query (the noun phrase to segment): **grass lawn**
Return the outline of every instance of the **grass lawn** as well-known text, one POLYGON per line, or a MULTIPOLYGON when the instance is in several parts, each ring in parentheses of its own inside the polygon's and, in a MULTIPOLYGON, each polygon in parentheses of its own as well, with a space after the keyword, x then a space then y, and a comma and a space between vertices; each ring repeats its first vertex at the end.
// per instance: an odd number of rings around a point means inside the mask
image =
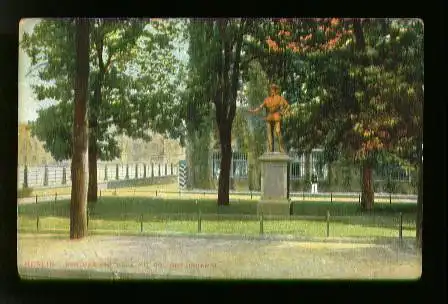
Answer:
MULTIPOLYGON (((158 191, 178 192, 178 186, 176 182, 171 184, 157 184, 145 186, 137 187, 133 187, 119 188, 117 189, 118 195, 123 196, 128 196, 133 194, 135 188, 138 196, 139 192, 143 193, 155 193, 156 189, 158 191)), ((57 193, 59 195, 66 195, 71 193, 71 188, 69 185, 68 187, 46 188, 37 188, 32 190, 31 197, 38 196, 53 196, 57 193)), ((104 189, 100 193, 107 195, 113 195, 116 189, 104 189)))
MULTIPOLYGON (((103 189, 99 190, 98 196, 105 197, 141 197, 145 198, 152 197, 167 199, 187 200, 192 199, 211 200, 216 199, 217 195, 216 193, 183 193, 179 192, 179 188, 177 183, 171 183, 169 184, 158 184, 143 186, 118 188, 116 189, 103 189)), ((33 189, 32 193, 27 196, 34 197, 37 195, 39 201, 39 197, 54 197, 56 193, 58 196, 63 195, 68 195, 72 192, 70 187, 61 187, 59 188, 33 189)), ((314 201, 319 202, 323 200, 330 200, 330 194, 326 197, 310 195, 310 193, 305 193, 302 197, 301 193, 299 196, 292 198, 301 201, 314 201)), ((247 194, 236 194, 230 193, 230 201, 245 200, 251 200, 255 201, 260 199, 260 196, 255 194, 251 195, 247 194)), ((333 196, 333 202, 347 202, 358 203, 358 197, 349 197, 333 196)), ((385 197, 375 197, 375 203, 389 203, 389 198, 385 197)), ((391 202, 399 202, 394 197, 391 202)))
MULTIPOLYGON (((256 215, 257 205, 256 200, 236 200, 229 206, 218 207, 215 200, 205 199, 196 200, 192 199, 172 199, 136 197, 112 197, 104 196, 99 199, 94 209, 89 214, 89 233, 110 234, 169 233, 174 232, 194 234, 198 232, 198 215, 200 212, 200 221, 201 233, 256 235, 260 233, 260 218, 256 215)), ((370 212, 362 212, 357 205, 350 202, 302 201, 293 201, 294 216, 270 217, 265 216, 263 220, 263 233, 268 234, 282 234, 326 237, 327 225, 326 219, 327 209, 330 213, 330 236, 339 237, 398 237, 399 221, 399 212, 403 214, 403 236, 415 236, 415 224, 416 204, 401 203, 389 205, 388 203, 376 203, 375 209, 370 212)), ((36 232, 37 226, 37 215, 39 215, 39 232, 69 233, 69 200, 63 201, 18 205, 18 232, 36 232)))

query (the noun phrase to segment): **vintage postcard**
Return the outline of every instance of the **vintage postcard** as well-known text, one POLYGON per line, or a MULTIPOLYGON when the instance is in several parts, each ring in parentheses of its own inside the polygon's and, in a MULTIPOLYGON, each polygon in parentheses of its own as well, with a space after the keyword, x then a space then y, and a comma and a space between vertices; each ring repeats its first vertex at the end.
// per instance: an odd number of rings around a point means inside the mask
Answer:
POLYGON ((23 279, 47 279, 68 278, 94 280, 177 279, 417 279, 421 276, 423 132, 423 21, 416 19, 384 18, 334 18, 170 18, 124 18, 120 19, 38 18, 21 20, 19 53, 18 206, 17 220, 19 276, 23 279))

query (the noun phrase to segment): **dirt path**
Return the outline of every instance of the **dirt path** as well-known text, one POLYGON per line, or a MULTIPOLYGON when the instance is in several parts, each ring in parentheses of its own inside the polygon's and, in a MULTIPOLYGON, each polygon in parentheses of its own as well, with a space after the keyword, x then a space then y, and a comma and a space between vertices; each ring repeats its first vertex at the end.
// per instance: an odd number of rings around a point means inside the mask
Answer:
POLYGON ((66 236, 48 235, 18 234, 18 254, 19 274, 26 276, 39 276, 97 278, 157 278, 162 277, 215 278, 242 279, 246 278, 283 279, 293 278, 298 279, 372 278, 379 279, 385 278, 414 279, 419 277, 421 270, 421 257, 412 250, 402 248, 394 244, 350 243, 330 243, 295 241, 212 238, 200 238, 173 236, 154 237, 146 236, 92 236, 76 241, 69 241, 66 236))

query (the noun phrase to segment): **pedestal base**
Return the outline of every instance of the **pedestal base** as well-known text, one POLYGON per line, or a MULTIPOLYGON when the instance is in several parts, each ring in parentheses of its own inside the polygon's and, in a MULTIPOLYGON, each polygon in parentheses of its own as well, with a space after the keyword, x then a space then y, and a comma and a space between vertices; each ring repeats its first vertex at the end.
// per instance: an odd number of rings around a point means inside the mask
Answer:
POLYGON ((290 209, 291 204, 289 200, 285 199, 277 200, 260 200, 258 204, 257 205, 257 214, 261 216, 261 212, 264 215, 290 215, 291 213, 291 207, 290 209))
POLYGON ((261 198, 256 209, 258 214, 262 213, 268 215, 290 215, 290 201, 288 197, 288 163, 290 159, 288 155, 284 153, 272 152, 267 152, 260 157, 262 178, 261 181, 261 198))

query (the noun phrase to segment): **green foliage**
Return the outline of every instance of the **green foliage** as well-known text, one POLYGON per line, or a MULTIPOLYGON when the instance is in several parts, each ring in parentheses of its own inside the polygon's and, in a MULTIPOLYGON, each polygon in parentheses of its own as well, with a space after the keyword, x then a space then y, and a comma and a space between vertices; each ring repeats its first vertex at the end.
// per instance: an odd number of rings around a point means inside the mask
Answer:
POLYGON ((210 154, 210 150, 211 136, 205 132, 194 132, 193 134, 189 134, 186 155, 187 153, 188 182, 187 186, 191 189, 210 189, 212 186, 212 178, 211 167, 212 169, 210 154))
POLYGON ((248 167, 249 181, 248 185, 250 190, 260 190, 260 185, 261 169, 258 160, 259 156, 264 152, 266 143, 266 128, 265 123, 260 116, 246 114, 246 107, 253 108, 259 106, 268 95, 268 88, 269 82, 266 74, 258 61, 254 61, 249 64, 248 77, 248 81, 243 92, 246 101, 241 108, 237 110, 237 114, 235 119, 233 132, 242 144, 241 150, 248 153, 248 167))
MULTIPOLYGON (((324 147, 326 157, 330 160, 336 159, 341 152, 356 160, 368 160, 374 163, 379 161, 383 152, 392 153, 410 162, 416 162, 418 142, 422 130, 423 80, 423 28, 421 22, 403 19, 397 20, 366 20, 361 24, 367 49, 363 52, 358 52, 353 48, 356 38, 353 34, 344 36, 333 49, 319 50, 318 38, 309 40, 317 49, 308 53, 294 55, 301 64, 295 65, 295 71, 299 73, 301 85, 300 104, 293 104, 291 118, 285 122, 285 139, 291 147, 301 150, 306 150, 318 146, 324 147)), ((343 21, 346 30, 353 29, 353 21, 343 21)), ((305 23, 298 22, 294 25, 297 31, 305 28, 305 23)))
MULTIPOLYGON (((99 158, 103 160, 114 159, 120 155, 120 149, 115 138, 119 133, 134 138, 150 139, 148 129, 158 132, 165 133, 176 138, 182 136, 181 119, 179 114, 180 101, 176 97, 181 77, 175 78, 183 71, 173 53, 173 42, 179 33, 178 22, 172 20, 145 22, 141 20, 93 19, 91 35, 89 94, 89 115, 98 123, 94 129, 99 151, 99 158), (102 98, 96 102, 98 88, 102 93, 102 98)), ((48 108, 40 110, 38 119, 33 125, 33 133, 41 140, 45 142, 45 148, 58 160, 71 158, 72 146, 74 57, 74 25, 71 19, 44 19, 35 28, 31 35, 25 34, 21 46, 31 58, 32 68, 38 80, 33 90, 38 100, 55 100, 56 104, 48 108)))
MULTIPOLYGON (((209 169, 206 169, 205 164, 208 164, 209 156, 204 154, 204 148, 211 149, 210 140, 213 130, 219 130, 220 146, 229 145, 232 124, 235 116, 239 75, 239 59, 241 55, 242 31, 245 23, 237 19, 205 20, 191 19, 185 32, 189 40, 189 65, 186 90, 184 96, 186 103, 186 123, 188 140, 190 145, 188 154, 190 173, 190 187, 196 187, 200 184, 209 184, 208 179, 210 179, 209 169), (215 120, 210 114, 215 113, 215 120)), ((229 168, 221 168, 221 175, 229 178, 229 168)), ((228 198, 221 197, 221 200, 228 201, 228 198)))

